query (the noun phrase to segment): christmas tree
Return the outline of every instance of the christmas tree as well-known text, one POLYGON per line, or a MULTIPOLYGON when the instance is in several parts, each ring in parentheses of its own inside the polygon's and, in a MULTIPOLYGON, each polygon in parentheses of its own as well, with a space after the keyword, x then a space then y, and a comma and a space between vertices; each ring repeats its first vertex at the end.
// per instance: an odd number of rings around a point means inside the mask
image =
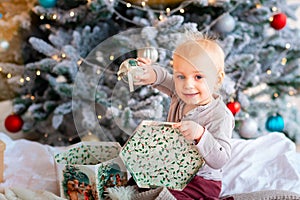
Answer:
MULTIPOLYGON (((63 145, 75 142, 92 135, 103 141, 117 141, 123 144, 143 119, 164 121, 168 110, 169 100, 167 96, 148 86, 136 87, 132 93, 125 76, 120 77, 117 73, 122 62, 127 59, 142 56, 146 57, 168 69, 172 68, 172 52, 185 31, 199 31, 205 34, 217 35, 226 54, 226 77, 221 92, 225 102, 236 118, 235 137, 253 138, 276 131, 283 132, 296 143, 300 143, 300 115, 296 106, 291 103, 291 98, 299 94, 300 84, 300 64, 299 60, 300 50, 300 30, 290 25, 289 20, 296 20, 295 12, 297 5, 288 5, 285 0, 247 1, 222 0, 206 1, 166 1, 162 4, 153 0, 143 1, 99 0, 78 0, 74 1, 62 0, 41 0, 33 6, 31 16, 31 26, 27 31, 28 37, 23 40, 27 56, 23 63, 24 73, 21 78, 15 78, 10 84, 22 84, 14 101, 14 112, 24 120, 22 128, 25 133, 35 136, 40 142, 55 145, 63 145)), ((3 75, 17 77, 7 69, 17 64, 12 61, 1 62, 3 75)))

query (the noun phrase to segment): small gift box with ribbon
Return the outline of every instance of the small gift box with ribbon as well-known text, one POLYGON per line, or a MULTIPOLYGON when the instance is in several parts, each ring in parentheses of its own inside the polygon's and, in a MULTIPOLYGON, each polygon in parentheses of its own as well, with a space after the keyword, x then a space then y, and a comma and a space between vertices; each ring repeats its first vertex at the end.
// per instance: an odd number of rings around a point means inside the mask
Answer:
POLYGON ((127 185, 127 171, 125 166, 119 156, 119 154, 121 147, 117 142, 82 142, 68 147, 67 151, 62 152, 55 155, 56 166, 58 177, 61 197, 69 199, 77 199, 81 200, 90 199, 103 199, 107 188, 112 187, 127 185))

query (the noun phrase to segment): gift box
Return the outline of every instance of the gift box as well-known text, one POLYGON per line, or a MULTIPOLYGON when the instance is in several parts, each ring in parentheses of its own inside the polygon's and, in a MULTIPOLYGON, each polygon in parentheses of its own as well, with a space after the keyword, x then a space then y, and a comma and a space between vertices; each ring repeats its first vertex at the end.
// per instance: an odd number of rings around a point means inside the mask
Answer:
POLYGON ((135 130, 132 135, 121 149, 120 156, 125 164, 127 169, 130 173, 140 188, 153 188, 163 186, 170 188, 170 189, 181 190, 186 186, 204 164, 204 160, 197 149, 193 142, 185 139, 177 128, 172 128, 172 123, 165 122, 149 121, 144 120, 135 130))
POLYGON ((127 184, 127 170, 119 155, 121 147, 118 142, 82 142, 69 146, 66 151, 59 153, 55 155, 56 168, 58 177, 61 197, 68 199, 77 199, 81 200, 90 199, 103 199, 107 188, 110 187, 122 186, 127 184))

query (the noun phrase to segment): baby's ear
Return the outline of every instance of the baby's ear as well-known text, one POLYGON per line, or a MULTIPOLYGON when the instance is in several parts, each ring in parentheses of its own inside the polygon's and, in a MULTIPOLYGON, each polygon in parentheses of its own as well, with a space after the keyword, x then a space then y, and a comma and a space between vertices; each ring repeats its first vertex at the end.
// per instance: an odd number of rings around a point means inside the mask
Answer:
POLYGON ((225 76, 225 72, 222 70, 218 72, 216 84, 214 90, 217 91, 220 89, 225 76))
POLYGON ((225 76, 225 73, 222 69, 220 72, 219 70, 217 77, 218 75, 217 84, 220 85, 221 85, 223 81, 225 76))

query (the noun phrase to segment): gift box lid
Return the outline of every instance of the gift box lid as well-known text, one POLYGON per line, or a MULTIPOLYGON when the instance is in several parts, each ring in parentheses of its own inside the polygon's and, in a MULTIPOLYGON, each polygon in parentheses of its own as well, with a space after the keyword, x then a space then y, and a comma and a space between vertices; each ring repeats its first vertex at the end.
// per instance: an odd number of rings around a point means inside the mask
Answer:
POLYGON ((121 149, 120 156, 139 187, 144 188, 150 188, 154 187, 165 186, 171 189, 182 190, 189 182, 204 164, 203 158, 200 154, 193 142, 186 140, 180 133, 178 129, 172 128, 172 123, 164 122, 151 121, 143 120, 135 130, 132 135, 121 149))
POLYGON ((84 165, 93 165, 104 162, 111 159, 115 158, 120 155, 119 154, 121 147, 119 143, 115 142, 79 142, 79 143, 69 146, 66 151, 59 153, 54 156, 55 160, 58 164, 84 165))

